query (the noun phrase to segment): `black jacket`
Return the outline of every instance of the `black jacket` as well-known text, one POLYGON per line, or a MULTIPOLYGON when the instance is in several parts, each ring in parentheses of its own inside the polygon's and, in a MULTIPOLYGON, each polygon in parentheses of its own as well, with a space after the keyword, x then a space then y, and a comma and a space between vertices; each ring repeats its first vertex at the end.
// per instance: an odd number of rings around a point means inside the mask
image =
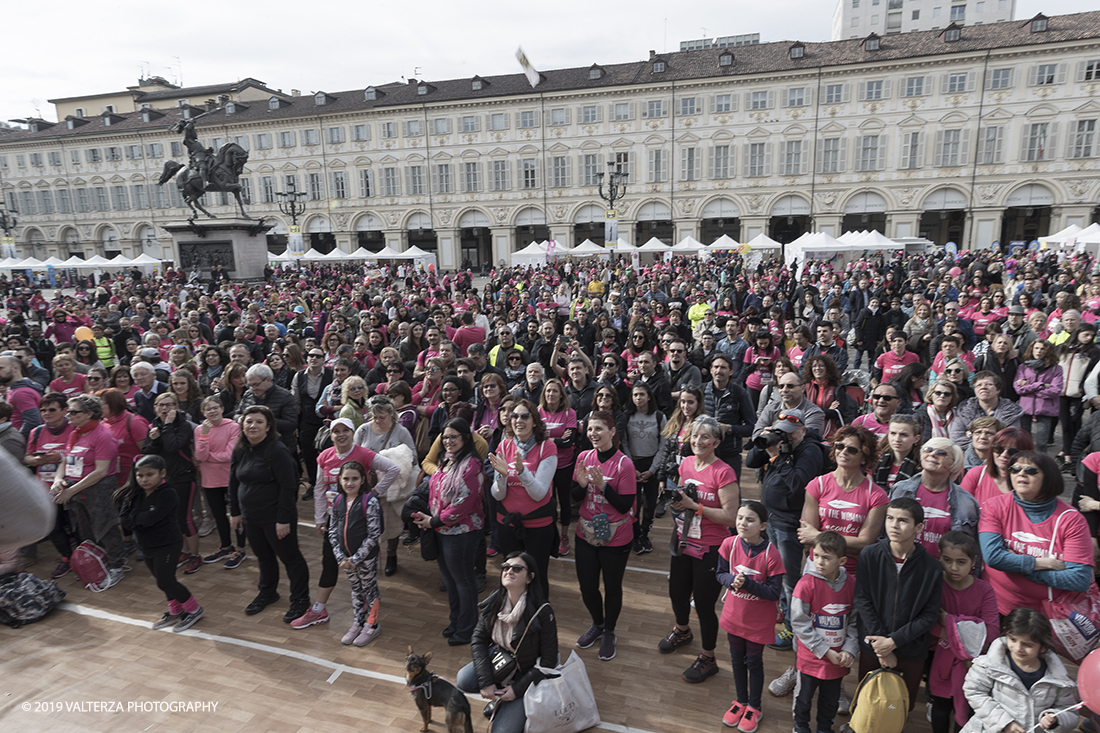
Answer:
POLYGON ((739 461, 742 445, 742 439, 750 436, 755 425, 756 417, 748 391, 730 380, 725 390, 718 390, 712 381, 704 385, 704 402, 707 415, 714 417, 718 422, 731 426, 716 451, 717 457, 733 467, 739 461))
POLYGON ((789 453, 781 453, 772 461, 767 451, 754 446, 749 451, 744 464, 746 468, 764 468, 761 487, 762 500, 769 513, 769 522, 782 529, 797 530, 801 518, 806 486, 824 470, 824 455, 820 444, 808 435, 789 453))
MULTIPOLYGON (((544 667, 557 667, 559 654, 556 621, 553 609, 548 606, 538 609, 527 605, 520 621, 516 623, 511 643, 515 650, 516 672, 512 685, 517 698, 523 695, 531 684, 545 677, 535 669, 536 663, 544 667), (523 636, 530 621, 530 630, 523 636), (539 615, 531 622, 537 611, 539 615)), ((494 686, 489 649, 493 644, 492 629, 497 617, 491 611, 498 596, 506 591, 500 588, 479 605, 479 620, 472 637, 471 647, 474 669, 477 676, 479 689, 494 686)))
POLYGON ((258 399, 250 388, 246 389, 236 407, 235 417, 239 417, 249 406, 260 405, 268 407, 274 415, 280 439, 293 455, 297 451, 296 434, 298 426, 299 410, 299 403, 289 391, 272 383, 262 398, 258 399))
POLYGON ((121 508, 119 515, 120 524, 126 533, 133 533, 140 547, 144 550, 148 550, 170 546, 177 543, 182 543, 183 536, 179 524, 177 507, 180 501, 176 492, 169 484, 164 483, 148 495, 142 490, 126 505, 121 508))
POLYGON ((649 387, 654 396, 657 410, 663 413, 666 417, 670 416, 674 407, 671 397, 671 384, 663 368, 659 364, 654 374, 646 380, 642 380, 641 375, 633 384, 644 383, 649 387))
POLYGON ((245 522, 261 524, 292 524, 297 522, 297 476, 293 457, 280 441, 270 439, 253 447, 243 435, 232 457, 229 488, 229 507, 231 516, 243 515, 245 522))
POLYGON ((150 428, 158 428, 161 434, 156 438, 147 437, 143 443, 142 450, 143 454, 155 454, 164 459, 167 471, 167 482, 173 485, 182 486, 195 480, 196 470, 192 459, 194 436, 194 425, 189 422, 186 414, 181 410, 177 410, 175 422, 164 424, 159 416, 151 422, 150 428))
POLYGON ((307 369, 300 370, 295 374, 291 384, 297 388, 292 393, 293 395, 296 391, 299 407, 300 426, 303 430, 307 427, 318 428, 324 423, 316 413, 316 404, 326 386, 332 383, 333 377, 332 368, 323 368, 316 398, 311 398, 306 387, 307 369))
POLYGON ((565 385, 565 393, 570 403, 571 408, 575 411, 578 421, 583 420, 592 411, 594 398, 596 389, 596 381, 591 377, 586 377, 586 383, 584 387, 580 389, 574 388, 571 380, 566 380, 565 385))
POLYGON ((854 604, 857 614, 861 653, 874 655, 873 648, 863 640, 868 636, 890 636, 897 645, 895 653, 899 661, 923 661, 927 656, 931 641, 930 630, 939 621, 942 587, 942 568, 939 562, 928 553, 918 540, 913 551, 898 572, 887 538, 861 550, 858 562, 854 604))

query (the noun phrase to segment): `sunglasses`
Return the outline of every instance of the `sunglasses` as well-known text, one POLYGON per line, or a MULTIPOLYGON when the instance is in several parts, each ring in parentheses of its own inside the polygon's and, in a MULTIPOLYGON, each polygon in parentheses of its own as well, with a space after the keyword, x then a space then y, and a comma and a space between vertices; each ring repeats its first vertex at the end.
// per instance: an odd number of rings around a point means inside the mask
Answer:
POLYGON ((672 354, 685 353, 686 349, 668 349, 669 353, 672 354))
POLYGON ((897 399, 897 396, 878 394, 872 394, 871 397, 872 400, 884 400, 891 401, 897 399))
POLYGON ((403 370, 395 369, 389 369, 385 371, 388 374, 401 374, 403 370))
POLYGON ((521 357, 509 357, 508 360, 510 362, 518 362, 522 361, 521 357))
POLYGON ((932 396, 950 397, 954 396, 948 391, 940 390, 936 390, 932 392, 932 396))
POLYGON ((506 572, 510 572, 519 573, 527 571, 527 567, 521 564, 515 564, 505 563, 501 565, 501 569, 502 573, 506 572))
POLYGON ((995 454, 1000 455, 1007 452, 1010 457, 1016 455, 1022 451, 1017 448, 1009 447, 1001 445, 993 445, 992 449, 995 454))
POLYGON ((309 358, 323 358, 324 354, 318 353, 310 353, 306 356, 309 358))
POLYGON ((963 373, 963 370, 959 368, 955 368, 953 369, 949 369, 945 370, 945 374, 954 374, 963 373))
POLYGON ((510 419, 517 420, 526 420, 531 418, 532 414, 528 412, 524 413, 513 412, 510 419))
POLYGON ((783 413, 780 413, 777 418, 777 421, 785 421, 797 425, 801 425, 803 421, 799 417, 783 413))
POLYGON ((1029 476, 1035 476, 1042 472, 1038 467, 1032 466, 1013 465, 1009 470, 1011 474, 1015 475, 1023 473, 1029 476))
POLYGON ((843 453, 854 456, 858 455, 862 452, 862 448, 848 445, 844 444, 837 444, 836 447, 838 454, 843 453))
POLYGON ((945 457, 948 455, 948 451, 944 449, 939 449, 931 447, 924 447, 922 450, 923 453, 927 455, 932 455, 939 458, 941 457, 945 457))
POLYGON ((82 414, 86 413, 88 411, 68 409, 65 413, 69 415, 82 414))

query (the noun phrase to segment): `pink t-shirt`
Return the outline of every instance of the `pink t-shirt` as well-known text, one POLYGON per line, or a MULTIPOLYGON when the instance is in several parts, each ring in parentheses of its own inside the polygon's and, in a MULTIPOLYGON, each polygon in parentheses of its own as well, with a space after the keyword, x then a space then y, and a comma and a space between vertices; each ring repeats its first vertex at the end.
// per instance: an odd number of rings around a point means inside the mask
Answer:
POLYGON ((74 372, 72 382, 66 383, 60 376, 49 383, 50 392, 59 392, 69 398, 85 392, 86 377, 82 374, 74 372))
MULTIPOLYGON (((768 644, 774 641, 778 602, 762 599, 744 590, 730 588, 723 604, 720 620, 721 627, 727 632, 760 644, 768 644)), ((778 549, 769 543, 763 552, 751 557, 745 552, 741 538, 736 535, 723 539, 718 553, 729 561, 730 571, 734 575, 741 573, 757 582, 764 583, 771 577, 784 574, 784 567, 778 549)))
POLYGON ((879 356, 875 363, 876 368, 881 369, 883 374, 881 382, 887 382, 893 380, 902 370, 906 365, 918 361, 918 357, 914 352, 906 351, 900 358, 891 350, 879 356))
POLYGON ((988 472, 988 466, 980 465, 972 468, 967 472, 960 487, 971 494, 978 502, 979 506, 984 506, 986 502, 1000 496, 1011 492, 1001 490, 996 484, 995 480, 988 472))
POLYGON ((852 421, 852 426, 862 427, 866 428, 881 438, 886 436, 889 431, 888 424, 884 424, 877 421, 875 414, 872 412, 861 416, 852 421))
MULTIPOLYGON (((616 451, 606 462, 601 463, 595 450, 581 452, 578 457, 575 471, 581 467, 599 466, 605 481, 617 493, 623 495, 636 495, 637 489, 635 468, 631 460, 620 451, 616 451)), ((630 520, 634 515, 633 506, 628 513, 620 513, 600 496, 593 485, 589 485, 588 489, 579 509, 580 519, 589 520, 598 513, 606 513, 610 523, 623 521, 609 542, 608 546, 623 546, 633 542, 633 528, 630 520)), ((579 522, 575 531, 578 538, 583 537, 579 522)))
MULTIPOLYGON (((728 484, 737 482, 737 475, 730 466, 721 460, 716 460, 701 470, 695 469, 695 458, 689 457, 679 465, 680 486, 694 485, 697 491, 697 500, 700 505, 721 508, 721 503, 718 493, 719 489, 728 484)), ((728 528, 695 514, 690 526, 685 528, 682 515, 675 520, 682 540, 697 547, 705 548, 719 545, 730 536, 728 528)))
MULTIPOLYGON (((500 445, 499 454, 509 466, 507 480, 507 494, 504 500, 498 503, 497 518, 501 522, 505 514, 515 512, 521 515, 527 515, 539 509, 552 500, 554 496, 553 489, 540 501, 534 501, 515 472, 514 463, 519 452, 513 439, 506 439, 500 445)), ((552 440, 545 440, 530 450, 523 462, 528 472, 535 474, 541 462, 557 455, 557 449, 552 440)), ((532 528, 550 526, 555 520, 552 515, 523 521, 524 526, 532 528)))
MULTIPOLYGON (((833 530, 846 537, 858 537, 871 510, 889 503, 889 496, 868 477, 855 488, 847 492, 837 484, 834 476, 831 472, 810 481, 806 488, 806 493, 818 501, 819 527, 820 531, 833 530)), ((857 558, 849 555, 846 559, 845 567, 853 577, 857 566, 857 558)))
MULTIPOLYGON (((577 421, 576 414, 573 410, 568 408, 559 412, 551 413, 539 407, 539 413, 545 423, 548 439, 561 439, 567 430, 572 430, 575 437, 577 429, 577 421)), ((565 448, 558 448, 558 470, 572 465, 575 453, 575 447, 571 445, 565 448)))
POLYGON ((95 471, 97 460, 109 460, 108 475, 115 475, 118 471, 118 441, 114 434, 106 424, 101 423, 90 431, 80 436, 70 449, 65 450, 65 459, 64 474, 67 481, 74 483, 95 471))
MULTIPOLYGON (((39 451, 46 452, 56 452, 63 455, 72 429, 72 424, 66 423, 60 435, 54 436, 46 425, 42 425, 32 430, 28 440, 27 449, 28 454, 39 451)), ((38 466, 36 470, 37 475, 47 488, 51 487, 57 473, 60 463, 45 463, 38 466)))
POLYGON ((802 361, 806 350, 795 346, 793 346, 787 350, 787 356, 795 367, 799 370, 801 370, 802 361))
MULTIPOLYGON (((1026 515, 1024 509, 1015 502, 1013 494, 1005 494, 983 504, 979 525, 979 533, 993 532, 1004 538, 1005 546, 1010 552, 1038 557, 1054 557, 1062 560, 1092 566, 1094 561, 1088 525, 1083 515, 1059 498, 1053 514, 1041 523, 1035 524, 1026 515)), ((1035 582, 1020 574, 1010 573, 988 566, 986 576, 996 592, 999 612, 1006 615, 1016 608, 1029 608, 1041 612, 1041 603, 1048 598, 1048 586, 1035 582)), ((1054 590, 1055 598, 1069 592, 1054 590)), ((1084 595, 1071 593, 1075 598, 1084 595)))
POLYGON ((943 534, 951 530, 951 519, 949 501, 949 489, 937 493, 927 490, 922 483, 918 488, 915 498, 924 510, 924 517, 923 530, 917 539, 934 558, 939 559, 939 552, 938 543, 943 534))
POLYGON ((760 351, 754 346, 750 346, 746 351, 743 360, 746 365, 754 365, 758 358, 763 360, 762 365, 753 370, 746 379, 745 386, 750 389, 759 390, 772 381, 773 375, 769 366, 781 356, 778 347, 774 347, 769 351, 760 351))
POLYGON ((317 458, 317 485, 313 493, 313 522, 320 525, 332 512, 332 504, 340 494, 340 467, 349 461, 358 461, 369 471, 374 459, 375 452, 360 445, 352 446, 351 452, 342 458, 336 455, 336 448, 325 448, 317 458))
MULTIPOLYGON (((855 585, 855 575, 847 574, 845 583, 839 591, 833 590, 826 580, 808 573, 800 578, 793 591, 792 595, 808 604, 815 632, 823 637, 833 650, 840 651, 846 637, 848 624, 854 622, 850 615, 853 608, 855 585)), ((848 675, 848 668, 833 664, 823 657, 819 659, 799 638, 796 645, 796 669, 818 679, 837 679, 848 675)))

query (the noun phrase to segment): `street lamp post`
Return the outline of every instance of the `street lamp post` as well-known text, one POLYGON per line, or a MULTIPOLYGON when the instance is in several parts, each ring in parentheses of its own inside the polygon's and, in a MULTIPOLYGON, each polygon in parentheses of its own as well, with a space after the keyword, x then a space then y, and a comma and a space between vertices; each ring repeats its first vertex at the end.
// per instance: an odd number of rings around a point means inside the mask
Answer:
POLYGON ((3 232, 3 237, 1 243, 4 257, 15 257, 15 241, 12 232, 17 224, 16 216, 19 212, 14 209, 9 209, 6 204, 0 210, 0 228, 3 232))
POLYGON ((617 212, 615 208, 615 201, 621 199, 625 193, 626 186, 625 181, 626 175, 616 169, 614 162, 608 161, 608 185, 606 195, 603 187, 605 174, 601 172, 597 174, 598 180, 598 196, 609 205, 605 212, 605 246, 614 247, 618 239, 618 227, 617 212))
POLYGON ((292 223, 288 230, 288 252, 294 256, 303 256, 305 252, 301 229, 297 222, 298 216, 304 213, 306 206, 303 201, 306 196, 305 192, 297 191, 294 178, 290 178, 287 183, 288 192, 275 192, 279 200, 278 207, 283 214, 291 218, 292 223))

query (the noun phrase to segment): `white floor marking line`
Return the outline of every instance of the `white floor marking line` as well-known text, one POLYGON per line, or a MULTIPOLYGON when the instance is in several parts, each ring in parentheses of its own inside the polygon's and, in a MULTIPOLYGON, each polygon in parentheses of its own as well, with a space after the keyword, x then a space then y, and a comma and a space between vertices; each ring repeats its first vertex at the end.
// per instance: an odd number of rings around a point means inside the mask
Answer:
MULTIPOLYGON (((190 629, 177 635, 233 645, 295 659, 333 670, 327 681, 331 685, 344 672, 372 679, 406 686, 406 680, 402 677, 377 672, 341 664, 315 656, 264 644, 194 630, 190 629)), ((136 619, 89 607, 62 601, 56 608, 103 620, 112 621, 151 630, 149 621, 136 619)), ((601 722, 597 727, 617 733, 654 733, 648 730, 601 722)), ((482 701, 481 697, 467 694, 468 699, 475 701, 482 701)), ((170 629, 166 628, 160 632, 172 633, 170 629)))
MULTIPOLYGON (((668 570, 657 570, 645 568, 632 567, 628 564, 626 568, 628 570, 659 575, 668 577, 668 570)), ((564 562, 573 563, 575 564, 576 560, 569 558, 551 558, 551 559, 564 562)))

